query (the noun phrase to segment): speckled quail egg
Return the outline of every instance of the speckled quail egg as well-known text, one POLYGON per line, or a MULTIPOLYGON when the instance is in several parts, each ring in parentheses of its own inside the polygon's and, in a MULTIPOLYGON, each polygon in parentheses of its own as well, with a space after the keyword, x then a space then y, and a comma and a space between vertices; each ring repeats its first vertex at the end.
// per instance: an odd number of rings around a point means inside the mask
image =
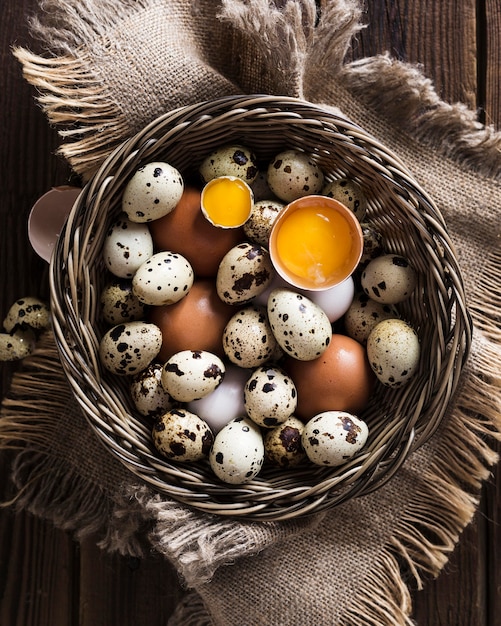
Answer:
POLYGON ((275 272, 269 253, 265 248, 257 244, 242 242, 227 252, 220 263, 216 278, 216 288, 218 295, 222 301, 228 304, 243 304, 249 302, 267 289, 275 272))
POLYGON ((243 226, 244 233, 250 240, 263 246, 268 248, 269 242, 269 238, 274 221, 285 205, 279 201, 273 200, 262 200, 254 202, 250 217, 243 226))
POLYGON ((267 170, 259 170, 256 178, 251 184, 255 202, 258 202, 262 200, 275 199, 273 196, 274 195, 270 188, 268 184, 267 177, 267 170))
POLYGON ((139 266, 153 255, 153 244, 151 235, 147 225, 133 222, 126 217, 120 217, 109 229, 104 240, 102 252, 104 261, 109 271, 116 276, 122 278, 132 278, 139 266))
POLYGON ((395 304, 408 299, 415 288, 417 283, 417 277, 416 272, 407 259, 399 255, 393 254, 386 254, 371 260, 362 273, 361 278, 361 284, 364 291, 369 297, 379 302, 390 304, 395 304))
POLYGON ((367 424, 356 416, 342 411, 326 411, 315 416, 307 422, 302 434, 302 445, 310 461, 315 464, 336 467, 345 463, 363 448, 367 440, 369 432, 367 424))
POLYGON ((272 465, 287 469, 299 465, 306 457, 302 443, 302 433, 304 429, 304 423, 295 416, 291 416, 282 423, 267 431, 264 436, 265 460, 272 465))
POLYGON ((255 368, 269 361, 277 352, 277 343, 267 318, 266 309, 262 306, 247 305, 240 309, 231 317, 224 330, 222 338, 224 351, 229 360, 234 364, 243 368, 255 368))
POLYGON ((347 178, 333 180, 327 183, 322 190, 322 194, 337 200, 349 208, 361 223, 365 219, 367 211, 367 197, 363 189, 359 183, 354 180, 347 178))
POLYGON ((113 373, 121 375, 136 375, 147 367, 159 353, 162 341, 162 335, 160 329, 154 324, 141 321, 134 321, 116 325, 107 331, 101 339, 99 349, 100 360, 106 369, 113 373))
POLYGON ((249 482, 258 474, 262 467, 264 460, 264 442, 259 426, 249 419, 242 417, 237 417, 222 428, 216 436, 209 456, 210 466, 217 477, 225 483, 234 484, 241 484, 249 482))
POLYGON ((226 367, 224 378, 220 385, 212 392, 206 396, 197 400, 192 401, 187 404, 187 408, 199 416, 208 423, 214 433, 216 433, 229 422, 234 419, 245 414, 244 397, 244 387, 251 370, 244 369, 236 366, 230 363, 226 367))
POLYGON ((251 149, 241 145, 227 145, 215 150, 204 159, 199 168, 199 172, 202 178, 203 182, 207 183, 211 180, 223 176, 234 176, 240 178, 250 185, 255 180, 258 174, 258 167, 256 157, 251 149))
POLYGON ((161 379, 162 385, 172 398, 181 402, 189 402, 203 397, 214 391, 222 382, 225 372, 225 365, 217 355, 203 350, 184 350, 175 354, 164 364, 161 379))
POLYGON ((254 371, 247 381, 244 391, 244 401, 247 414, 255 423, 266 428, 271 428, 283 422, 293 414, 297 405, 297 392, 293 380, 280 368, 276 366, 262 366, 254 371))
POLYGON ((35 297, 29 296, 18 299, 14 302, 9 309, 3 323, 4 329, 9 333, 18 328, 23 328, 28 327, 38 330, 43 330, 49 328, 51 321, 50 310, 45 302, 35 297))
POLYGON ((131 221, 141 223, 159 219, 173 210, 181 198, 184 188, 183 178, 178 170, 170 164, 162 162, 151 162, 140 167, 134 174, 127 184, 122 197, 122 209, 131 221))
POLYGON ((155 447, 160 453, 171 461, 184 462, 195 462, 207 458, 214 440, 213 433, 207 424, 198 416, 182 408, 176 408, 168 411, 156 420, 152 430, 152 436, 155 447))
POLYGON ((332 324, 343 316, 350 306, 353 300, 355 291, 354 279, 350 276, 337 285, 323 290, 313 291, 298 289, 298 293, 301 293, 310 299, 322 309, 332 324))
POLYGON ((332 337, 332 329, 331 324, 326 314, 320 307, 305 296, 292 290, 278 288, 270 293, 267 308, 269 323, 273 333, 278 343, 286 354, 296 359, 306 361, 318 358, 326 349, 332 337))
POLYGON ((383 236, 373 225, 367 222, 362 222, 361 226, 363 238, 363 252, 358 266, 357 271, 363 270, 371 260, 384 254, 383 236))
POLYGON ((381 321, 385 319, 396 318, 400 317, 398 311, 394 305, 381 303, 371 299, 366 293, 362 292, 356 294, 349 308, 344 315, 344 325, 346 334, 363 345, 366 345, 367 339, 373 328, 381 321))
POLYGON ((270 163, 267 170, 267 176, 268 184, 274 195, 281 200, 285 202, 290 202, 303 196, 319 194, 321 192, 324 182, 324 175, 322 171, 312 158, 308 155, 297 150, 290 149, 277 154, 270 163))
POLYGON ((367 340, 367 354, 370 365, 379 381, 387 387, 399 387, 409 381, 416 372, 420 357, 420 344, 417 332, 408 322, 400 319, 387 319, 378 323, 371 332, 367 340))
POLYGON ((103 318, 109 325, 115 325, 121 322, 132 321, 144 319, 145 315, 146 305, 137 298, 132 289, 132 281, 124 279, 118 279, 109 283, 102 289, 100 297, 101 309, 103 318))
POLYGON ((36 341, 36 336, 34 331, 29 328, 24 329, 20 328, 10 333, 0 333, 0 361, 7 362, 20 360, 26 357, 32 353, 35 347, 36 341))
POLYGON ((130 387, 130 393, 134 404, 139 413, 144 416, 152 418, 156 418, 175 406, 175 403, 171 396, 165 390, 162 385, 161 380, 163 365, 160 363, 151 363, 148 367, 133 378, 130 387))
POLYGON ((162 251, 153 255, 136 270, 132 280, 132 286, 133 292, 139 300, 148 305, 161 306, 175 303, 187 295, 194 282, 194 273, 191 265, 185 257, 172 251, 162 251))

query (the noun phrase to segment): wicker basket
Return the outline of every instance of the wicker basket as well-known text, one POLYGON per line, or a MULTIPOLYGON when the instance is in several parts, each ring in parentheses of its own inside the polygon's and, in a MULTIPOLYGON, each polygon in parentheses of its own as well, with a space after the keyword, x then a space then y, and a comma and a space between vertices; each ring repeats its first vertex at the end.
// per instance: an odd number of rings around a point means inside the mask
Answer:
POLYGON ((79 196, 56 247, 51 266, 51 294, 55 336, 63 368, 84 414, 106 448, 150 487, 194 508, 215 514, 255 520, 281 520, 329 509, 351 498, 373 491, 396 473, 410 452, 430 438, 442 419, 465 362, 471 342, 471 325, 465 302, 461 276, 443 218, 400 160, 360 127, 317 106, 296 99, 261 95, 229 97, 182 108, 161 116, 113 152, 79 196), (364 451, 340 468, 326 468, 310 465, 288 471, 266 468, 250 483, 236 487, 218 482, 207 464, 187 465, 173 464, 159 456, 151 442, 151 424, 135 412, 129 396, 128 382, 104 372, 98 357, 99 340, 106 327, 100 319, 99 295, 107 275, 100 252, 107 229, 120 212, 120 198, 127 180, 139 165, 154 160, 167 161, 188 175, 212 149, 232 141, 249 145, 264 161, 285 148, 298 148, 314 155, 323 170, 333 176, 349 176, 359 181, 369 193, 368 219, 383 234, 387 251, 407 256, 419 273, 419 283, 411 298, 399 308, 420 334, 422 353, 418 374, 400 390, 380 387, 362 417, 369 423, 371 435, 364 451))

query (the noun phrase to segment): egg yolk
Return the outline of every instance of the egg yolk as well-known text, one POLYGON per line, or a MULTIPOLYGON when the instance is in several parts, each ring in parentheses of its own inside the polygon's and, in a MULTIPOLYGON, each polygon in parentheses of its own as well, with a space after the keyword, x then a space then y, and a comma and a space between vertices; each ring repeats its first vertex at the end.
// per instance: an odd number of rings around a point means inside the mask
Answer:
POLYGON ((352 259, 353 238, 350 223, 337 211, 329 207, 308 206, 300 208, 293 212, 284 219, 277 234, 276 249, 281 262, 287 271, 318 286, 323 284, 344 274, 352 259))
POLYGON ((245 182, 237 178, 223 177, 211 180, 203 189, 202 205, 206 216, 213 225, 228 228, 240 227, 249 218, 252 208, 252 192, 245 182))

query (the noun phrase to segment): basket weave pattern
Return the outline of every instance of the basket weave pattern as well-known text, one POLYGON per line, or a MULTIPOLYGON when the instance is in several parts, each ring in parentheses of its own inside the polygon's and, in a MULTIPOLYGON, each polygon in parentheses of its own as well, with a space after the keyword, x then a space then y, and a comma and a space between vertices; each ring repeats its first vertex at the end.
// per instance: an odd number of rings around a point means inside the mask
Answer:
POLYGON ((280 520, 329 509, 346 500, 377 489, 396 472, 411 451, 431 437, 439 425, 455 389, 471 343, 471 324, 466 307, 461 276, 443 218, 398 157, 358 126, 319 107, 295 99, 269 96, 243 96, 224 98, 187 107, 163 115, 113 152, 80 194, 56 246, 50 269, 51 304, 55 336, 62 364, 73 391, 90 424, 109 451, 152 488, 202 511, 256 520, 280 520), (101 251, 106 232, 121 210, 121 196, 127 181, 139 166, 153 160, 167 161, 186 175, 193 174, 207 153, 229 142, 248 145, 264 163, 285 148, 301 149, 314 156, 329 181, 336 177, 351 177, 361 184, 369 197, 367 219, 383 236, 386 251, 406 256, 418 272, 418 285, 409 300, 399 306, 400 313, 418 332, 422 344, 419 370, 411 381, 399 389, 378 388, 365 412, 361 416, 369 425, 370 437, 362 452, 340 468, 326 468, 307 465, 289 470, 266 468, 250 483, 239 486, 222 484, 206 464, 188 465, 174 464, 158 456, 151 441, 151 423, 137 414, 130 397, 127 381, 103 371, 98 358, 99 341, 106 328, 100 317, 99 295, 108 277, 101 251))

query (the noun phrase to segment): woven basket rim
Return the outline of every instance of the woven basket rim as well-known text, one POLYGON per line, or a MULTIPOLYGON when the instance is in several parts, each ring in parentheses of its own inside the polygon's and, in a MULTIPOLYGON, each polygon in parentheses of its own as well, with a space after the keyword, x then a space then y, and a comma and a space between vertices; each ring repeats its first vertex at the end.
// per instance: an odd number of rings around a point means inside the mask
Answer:
POLYGON ((295 98, 257 94, 225 97, 178 108, 159 116, 113 151, 81 191, 55 247, 50 267, 50 286, 54 333, 61 362, 72 390, 88 422, 106 449, 154 490, 204 512, 259 521, 290 519, 333 508, 345 501, 378 489, 396 474, 411 452, 428 440, 441 423, 470 351, 472 328, 465 297, 461 273, 443 216, 398 156, 358 125, 329 109, 295 98), (118 213, 120 190, 139 163, 144 163, 160 153, 182 163, 190 151, 200 157, 207 153, 208 146, 231 131, 258 143, 263 153, 272 153, 276 145, 313 145, 315 157, 337 167, 336 173, 347 170, 359 178, 370 179, 375 189, 371 202, 372 218, 386 233, 395 253, 406 242, 423 280, 422 299, 410 303, 408 314, 416 316, 421 326, 421 341, 427 349, 427 366, 395 396, 383 426, 381 415, 372 419, 377 424, 371 446, 339 470, 310 467, 287 471, 272 470, 242 486, 222 485, 204 469, 167 462, 153 452, 144 421, 124 406, 125 383, 110 381, 98 363, 99 321, 97 286, 100 245, 112 216, 118 213), (336 151, 344 156, 336 162, 336 151), (281 129, 277 137, 270 130, 281 129), (386 208, 381 207, 383 196, 386 208))

